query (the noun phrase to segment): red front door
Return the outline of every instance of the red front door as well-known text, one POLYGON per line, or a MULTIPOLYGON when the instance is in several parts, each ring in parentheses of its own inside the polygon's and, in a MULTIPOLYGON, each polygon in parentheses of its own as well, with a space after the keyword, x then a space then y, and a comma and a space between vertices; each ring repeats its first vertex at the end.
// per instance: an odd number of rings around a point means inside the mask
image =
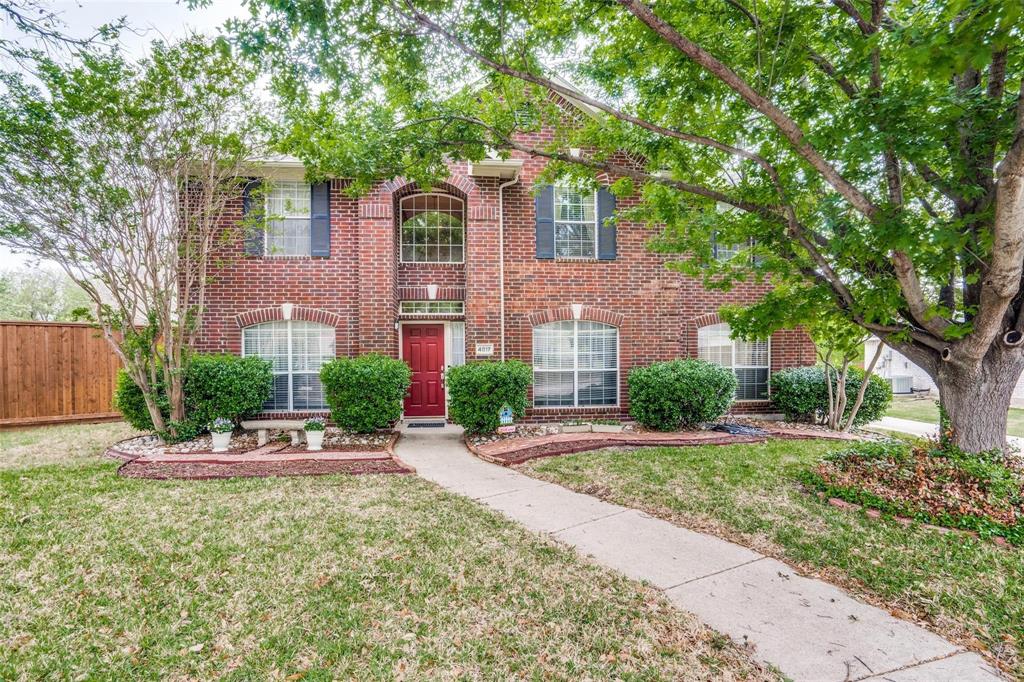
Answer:
POLYGON ((442 379, 444 364, 444 324, 407 324, 402 326, 402 357, 412 368, 412 382, 404 404, 405 417, 445 416, 445 395, 442 379))

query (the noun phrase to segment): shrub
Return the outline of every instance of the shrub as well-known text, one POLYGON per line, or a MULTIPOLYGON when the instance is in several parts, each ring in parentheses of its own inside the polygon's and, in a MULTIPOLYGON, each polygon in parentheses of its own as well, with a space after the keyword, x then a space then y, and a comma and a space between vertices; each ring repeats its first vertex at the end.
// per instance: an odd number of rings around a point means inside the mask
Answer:
POLYGON ((632 370, 628 378, 631 416, 644 426, 657 430, 670 431, 692 426, 715 419, 725 413, 732 404, 737 385, 735 375, 730 369, 702 360, 687 359, 659 362, 632 370))
MULTIPOLYGON (((114 408, 121 413, 127 423, 137 430, 144 431, 154 431, 153 423, 141 391, 124 369, 118 371, 113 401, 114 408)), ((165 419, 169 416, 169 405, 166 398, 161 377, 157 383, 157 399, 165 419)), ((162 373, 157 375, 162 377, 162 373)))
POLYGON ((183 388, 185 396, 186 423, 200 426, 200 432, 217 418, 228 419, 236 423, 241 419, 251 416, 261 411, 263 404, 270 398, 273 388, 273 378, 270 361, 254 356, 241 357, 227 354, 195 355, 190 359, 183 388))
POLYGON ((446 378, 449 396, 449 416, 452 421, 462 426, 469 434, 494 432, 500 425, 500 411, 506 403, 518 419, 523 416, 528 405, 527 390, 532 382, 532 370, 528 365, 516 360, 499 362, 495 361, 471 362, 465 365, 449 368, 446 378))
MULTIPOLYGON (((177 440, 186 440, 206 431, 211 423, 220 418, 234 422, 259 412, 274 388, 270 362, 257 357, 242 357, 230 355, 197 355, 190 359, 183 386, 186 414, 185 421, 175 425, 178 431, 177 440)), ((141 391, 123 369, 118 375, 114 404, 129 424, 140 430, 151 432, 154 428, 141 391)), ((161 377, 157 382, 158 400, 165 418, 169 417, 169 406, 161 377)))
POLYGON ((401 417, 404 399, 411 382, 411 371, 408 365, 402 361, 377 354, 368 354, 353 358, 338 358, 327 363, 321 368, 320 375, 326 400, 331 410, 332 419, 341 429, 361 433, 369 433, 378 429, 389 428, 401 417))
MULTIPOLYGON (((771 378, 771 401, 791 421, 820 422, 828 413, 828 390, 826 385, 824 368, 819 366, 787 369, 774 373, 771 378)), ((892 401, 892 389, 887 382, 876 375, 871 375, 863 402, 854 420, 854 425, 861 425, 882 417, 892 401)), ((858 368, 850 368, 846 382, 847 405, 843 417, 848 418, 864 377, 863 371, 858 368)), ((833 374, 831 378, 834 391, 839 379, 833 374)))

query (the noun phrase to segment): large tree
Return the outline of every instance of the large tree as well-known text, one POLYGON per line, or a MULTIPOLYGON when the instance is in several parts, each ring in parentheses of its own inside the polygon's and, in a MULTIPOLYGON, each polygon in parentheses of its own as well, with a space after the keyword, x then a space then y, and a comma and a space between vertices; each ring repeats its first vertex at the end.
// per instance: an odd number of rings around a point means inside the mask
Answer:
POLYGON ((0 272, 0 320, 70 321, 75 319, 76 311, 90 306, 91 301, 85 291, 59 269, 36 265, 0 272))
POLYGON ((644 201, 633 217, 664 227, 653 247, 689 255, 674 264, 718 287, 749 277, 769 277, 776 286, 769 296, 740 315, 763 333, 808 318, 815 307, 828 306, 907 355, 934 377, 960 447, 972 451, 1004 447, 1007 406, 1024 364, 1024 294, 1024 99, 1021 3, 998 0, 663 0, 649 5, 641 0, 252 0, 253 19, 233 27, 242 45, 274 67, 276 88, 290 108, 285 141, 313 166, 366 182, 389 173, 427 179, 443 174, 448 155, 477 158, 489 149, 514 150, 553 160, 548 176, 567 175, 581 183, 603 173, 619 178, 614 191, 640 193, 644 201), (711 240, 756 246, 723 265, 712 259, 711 240), (558 104, 568 99, 584 114, 565 116, 558 104), (542 124, 555 126, 554 137, 529 135, 542 124))
POLYGON ((133 381, 141 388, 157 432, 174 436, 186 417, 182 385, 205 300, 205 288, 221 263, 217 248, 222 241, 240 237, 241 225, 227 226, 222 216, 252 172, 253 159, 266 154, 259 106, 252 96, 255 72, 239 64, 225 42, 193 38, 171 45, 153 43, 149 57, 134 63, 117 51, 89 50, 64 65, 39 54, 29 55, 38 86, 19 73, 2 73, 0 84, 0 244, 57 264, 89 295, 96 324, 113 347, 133 381), (161 412, 161 384, 171 410, 167 421, 161 412))

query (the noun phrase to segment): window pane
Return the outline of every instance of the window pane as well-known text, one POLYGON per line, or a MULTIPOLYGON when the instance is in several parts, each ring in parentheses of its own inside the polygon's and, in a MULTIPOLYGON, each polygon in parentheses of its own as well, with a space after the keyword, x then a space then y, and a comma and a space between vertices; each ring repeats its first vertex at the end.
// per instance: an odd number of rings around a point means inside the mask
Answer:
POLYGON ((559 221, 593 222, 595 218, 595 201, 593 192, 581 192, 570 188, 555 187, 555 218, 559 221))
POLYGON ((579 369, 614 369, 618 367, 617 348, 617 332, 616 328, 603 324, 591 322, 579 322, 579 369))
POLYGON ((555 234, 556 257, 563 258, 595 258, 595 226, 591 223, 556 223, 555 234))
POLYGON ((300 182, 278 181, 267 192, 267 211, 271 216, 280 218, 295 217, 308 218, 311 210, 311 189, 309 184, 300 182))
POLYGON ((574 389, 573 372, 535 372, 534 381, 534 403, 538 406, 574 406, 573 395, 574 389))
POLYGON ((401 240, 402 244, 401 253, 403 262, 462 262, 464 238, 464 212, 462 200, 452 196, 425 194, 403 198, 400 207, 401 240))
POLYGON ((739 368, 735 370, 737 381, 737 387, 736 398, 739 400, 760 400, 768 398, 768 378, 769 370, 766 368, 739 368))
POLYGON ((735 360, 737 366, 769 367, 769 359, 768 340, 763 340, 748 342, 736 339, 735 344, 736 349, 735 360))
POLYGON ((578 381, 579 400, 578 404, 582 406, 595 405, 614 405, 617 401, 617 371, 580 371, 578 381))
POLYGON ((461 322, 453 322, 449 324, 451 332, 452 345, 451 350, 451 362, 452 366, 460 366, 465 364, 465 324, 461 322))
POLYGON ((272 220, 268 222, 266 237, 266 254, 271 255, 298 256, 310 254, 310 220, 307 214, 307 218, 290 218, 282 220, 272 220))
POLYGON ((272 395, 263 405, 263 409, 269 411, 289 409, 289 375, 286 373, 274 375, 274 387, 272 395))
POLYGON ((288 372, 288 335, 286 322, 271 322, 246 328, 243 332, 244 350, 244 355, 255 355, 271 361, 273 372, 288 372))
POLYGON ((293 410, 311 410, 322 409, 326 407, 320 380, 318 374, 294 374, 293 379, 293 410))
POLYGON ((727 324, 718 324, 699 328, 698 333, 698 358, 732 368, 733 363, 732 356, 732 341, 729 337, 730 330, 727 324))
POLYGON ((574 339, 574 323, 570 321, 563 321, 538 326, 534 328, 533 341, 533 364, 536 369, 572 369, 574 365, 575 344, 574 339))
POLYGON ((292 351, 293 357, 292 372, 319 371, 320 367, 335 356, 335 337, 333 329, 318 324, 306 322, 294 322, 292 328, 292 351))

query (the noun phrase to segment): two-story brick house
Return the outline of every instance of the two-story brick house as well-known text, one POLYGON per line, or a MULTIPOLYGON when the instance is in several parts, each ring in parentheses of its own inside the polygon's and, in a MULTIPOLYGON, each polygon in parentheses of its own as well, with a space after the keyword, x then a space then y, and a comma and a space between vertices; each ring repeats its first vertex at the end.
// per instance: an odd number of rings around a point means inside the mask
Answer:
MULTIPOLYGON (((767 413, 768 373, 781 368, 814 363, 814 346, 802 331, 782 331, 759 343, 733 342, 716 312, 722 304, 757 300, 765 286, 746 283, 727 293, 705 290, 698 280, 667 270, 664 257, 645 247, 652 234, 646 226, 622 220, 603 224, 616 210, 616 199, 604 189, 593 194, 534 184, 546 161, 521 155, 506 160, 451 164, 451 178, 428 193, 401 179, 382 182, 358 199, 343 194, 344 179, 308 186, 300 162, 286 159, 265 164, 263 201, 268 215, 279 217, 266 231, 226 246, 226 263, 208 289, 199 350, 261 355, 273 361, 277 385, 267 413, 310 414, 326 409, 316 372, 327 359, 375 351, 405 359, 413 369, 413 383, 404 409, 407 418, 445 416, 444 369, 473 359, 520 359, 535 368, 529 420, 627 416, 627 373, 636 366, 679 357, 702 357, 734 368, 740 383, 734 412, 767 413)), ((242 192, 223 220, 240 221, 258 195, 242 192)), ((617 208, 631 206, 636 199, 624 198, 617 208)))

